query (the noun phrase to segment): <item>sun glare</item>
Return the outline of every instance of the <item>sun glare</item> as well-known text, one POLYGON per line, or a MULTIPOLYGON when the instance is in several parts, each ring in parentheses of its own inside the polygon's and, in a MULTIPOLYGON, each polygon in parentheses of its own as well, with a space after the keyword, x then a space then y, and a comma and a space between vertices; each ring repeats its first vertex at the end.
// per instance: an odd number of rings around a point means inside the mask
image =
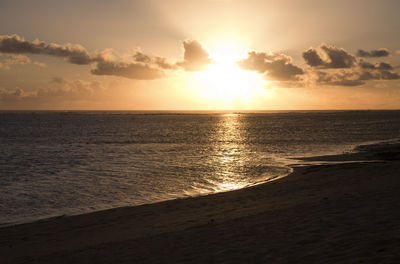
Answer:
POLYGON ((246 54, 246 50, 239 47, 238 45, 224 43, 215 47, 210 52, 214 63, 209 65, 207 70, 194 73, 192 77, 198 88, 199 95, 208 100, 212 100, 227 104, 232 103, 251 104, 251 101, 262 94, 266 92, 265 88, 266 82, 261 75, 255 72, 243 70, 235 63, 239 60, 245 58, 246 54))
POLYGON ((212 45, 212 47, 210 51, 211 55, 211 56, 216 62, 224 64, 235 64, 236 61, 240 59, 245 58, 247 54, 246 48, 241 45, 240 46, 236 40, 224 40, 222 41, 218 41, 216 44, 212 45))

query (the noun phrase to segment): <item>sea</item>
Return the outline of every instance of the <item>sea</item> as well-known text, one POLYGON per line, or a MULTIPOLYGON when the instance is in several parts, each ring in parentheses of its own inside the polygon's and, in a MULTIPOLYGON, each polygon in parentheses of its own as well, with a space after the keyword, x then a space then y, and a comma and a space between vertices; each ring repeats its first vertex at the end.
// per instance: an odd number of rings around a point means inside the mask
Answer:
POLYGON ((80 214, 117 207, 138 205, 238 189, 284 177, 292 171, 292 165, 301 157, 351 152, 359 145, 382 141, 398 140, 400 136, 400 111, 283 111, 261 112, 213 112, 91 111, 1 111, 0 116, 0 226, 33 221, 50 217, 80 214))

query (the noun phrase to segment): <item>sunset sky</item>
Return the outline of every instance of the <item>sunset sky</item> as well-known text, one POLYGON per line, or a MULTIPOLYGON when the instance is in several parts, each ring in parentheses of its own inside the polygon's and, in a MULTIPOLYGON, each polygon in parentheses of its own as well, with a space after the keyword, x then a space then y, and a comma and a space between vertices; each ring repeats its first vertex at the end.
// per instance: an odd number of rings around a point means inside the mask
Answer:
POLYGON ((272 110, 339 109, 400 109, 400 1, 357 0, 351 1, 289 1, 179 0, 114 1, 94 0, 80 1, 36 0, 1 0, 0 5, 0 109, 131 110, 272 110))

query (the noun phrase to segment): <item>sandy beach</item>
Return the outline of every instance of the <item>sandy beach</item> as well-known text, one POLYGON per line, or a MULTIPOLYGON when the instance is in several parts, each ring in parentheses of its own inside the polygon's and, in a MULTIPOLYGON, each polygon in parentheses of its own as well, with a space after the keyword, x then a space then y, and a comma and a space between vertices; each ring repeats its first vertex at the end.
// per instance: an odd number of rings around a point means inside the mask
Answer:
POLYGON ((350 161, 343 164, 312 165, 295 167, 293 174, 278 180, 248 188, 234 191, 140 206, 119 208, 76 216, 65 216, 32 223, 0 228, 0 263, 400 263, 400 147, 396 145, 367 148, 360 153, 335 156, 306 158, 303 162, 325 161, 350 161))

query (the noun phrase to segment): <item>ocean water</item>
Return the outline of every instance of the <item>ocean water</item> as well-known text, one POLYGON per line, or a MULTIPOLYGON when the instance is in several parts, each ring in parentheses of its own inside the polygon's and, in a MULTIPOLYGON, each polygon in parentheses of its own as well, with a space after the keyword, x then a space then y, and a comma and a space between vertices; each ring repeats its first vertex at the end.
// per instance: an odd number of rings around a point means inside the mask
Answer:
POLYGON ((185 113, 151 112, 0 112, 0 223, 5 224, 24 222, 64 214, 76 214, 122 206, 142 204, 241 188, 289 174, 291 158, 351 151, 355 145, 376 141, 398 139, 400 132, 400 111, 348 111, 296 112, 239 113, 185 113))

